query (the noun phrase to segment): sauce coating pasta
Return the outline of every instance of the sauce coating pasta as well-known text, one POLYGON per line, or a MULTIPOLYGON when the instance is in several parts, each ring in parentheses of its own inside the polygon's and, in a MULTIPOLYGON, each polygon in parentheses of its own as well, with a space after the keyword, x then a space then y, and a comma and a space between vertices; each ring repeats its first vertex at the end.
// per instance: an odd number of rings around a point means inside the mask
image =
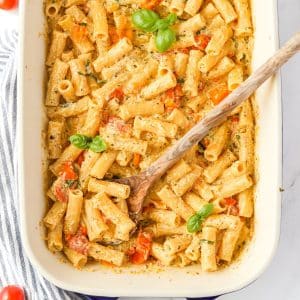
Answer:
POLYGON ((253 34, 250 3, 246 0, 145 1, 89 0, 57 0, 45 2, 45 13, 48 23, 50 41, 46 65, 49 80, 46 91, 45 106, 49 118, 46 137, 49 165, 48 187, 47 194, 49 208, 43 220, 47 233, 47 245, 51 252, 63 252, 75 268, 82 268, 90 261, 122 267, 150 262, 162 265, 183 267, 197 263, 203 271, 216 271, 232 262, 251 238, 254 211, 255 165, 254 153, 255 121, 251 98, 242 104, 218 128, 214 128, 202 141, 187 152, 152 188, 146 198, 141 216, 136 225, 130 218, 126 201, 130 194, 130 187, 110 180, 137 174, 145 169, 219 103, 249 75, 250 69, 253 34))

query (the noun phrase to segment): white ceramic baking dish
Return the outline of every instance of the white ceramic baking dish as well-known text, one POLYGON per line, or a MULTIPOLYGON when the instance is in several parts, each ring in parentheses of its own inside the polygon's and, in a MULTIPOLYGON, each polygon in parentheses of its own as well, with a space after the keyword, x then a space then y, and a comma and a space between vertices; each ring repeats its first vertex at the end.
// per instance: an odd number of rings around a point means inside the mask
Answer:
MULTIPOLYGON (((19 96, 18 100, 19 108, 19 145, 20 149, 19 164, 19 179, 21 226, 23 245, 30 260, 35 267, 43 276, 56 285, 65 289, 92 295, 105 296, 155 296, 200 297, 224 294, 241 288, 252 282, 265 270, 273 256, 278 242, 280 226, 280 217, 281 155, 282 146, 281 135, 281 105, 279 76, 273 78, 266 83, 257 91, 256 95, 259 111, 258 121, 257 150, 259 178, 257 189, 255 207, 255 233, 252 242, 240 260, 225 270, 208 274, 202 273, 195 266, 184 269, 167 268, 165 272, 153 273, 142 273, 132 274, 132 270, 126 270, 118 274, 108 269, 101 269, 96 272, 76 270, 68 264, 63 264, 52 254, 48 251, 41 237, 39 224, 45 211, 44 202, 42 168, 41 163, 43 155, 41 134, 44 123, 43 108, 44 82, 44 65, 45 53, 43 1, 21 1, 20 69, 19 76, 19 96)), ((253 63, 253 68, 257 67, 277 49, 277 9, 275 0, 253 0, 253 14, 256 33, 253 63)))

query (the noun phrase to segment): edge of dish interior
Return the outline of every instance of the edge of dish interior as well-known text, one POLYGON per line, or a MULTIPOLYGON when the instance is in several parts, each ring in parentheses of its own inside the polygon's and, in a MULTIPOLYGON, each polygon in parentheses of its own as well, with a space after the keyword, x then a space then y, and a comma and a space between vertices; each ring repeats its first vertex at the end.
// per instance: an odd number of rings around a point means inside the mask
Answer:
MULTIPOLYGON (((131 268, 118 273, 106 268, 98 272, 82 271, 75 270, 71 265, 62 263, 51 253, 46 249, 45 244, 41 237, 39 224, 44 212, 43 180, 41 163, 43 155, 41 134, 43 127, 43 110, 44 64, 45 42, 43 33, 44 27, 44 16, 42 12, 42 0, 37 3, 21 1, 20 69, 19 73, 18 98, 18 132, 20 149, 19 154, 19 186, 22 241, 27 255, 34 266, 43 276, 54 284, 65 289, 92 295, 111 296, 155 296, 200 297, 224 294, 241 288, 251 283, 264 271, 269 264, 275 252, 279 237, 280 217, 281 153, 281 117, 280 84, 279 75, 266 82, 256 93, 256 100, 259 107, 257 146, 257 155, 259 159, 259 169, 260 179, 257 187, 255 209, 255 234, 249 246, 240 259, 224 270, 213 273, 203 273, 194 266, 182 269, 168 267, 164 272, 140 273, 137 268, 131 268)), ((253 64, 253 70, 267 59, 275 50, 278 44, 277 29, 277 9, 275 0, 268 0, 264 1, 252 0, 252 8, 256 30, 253 64)))

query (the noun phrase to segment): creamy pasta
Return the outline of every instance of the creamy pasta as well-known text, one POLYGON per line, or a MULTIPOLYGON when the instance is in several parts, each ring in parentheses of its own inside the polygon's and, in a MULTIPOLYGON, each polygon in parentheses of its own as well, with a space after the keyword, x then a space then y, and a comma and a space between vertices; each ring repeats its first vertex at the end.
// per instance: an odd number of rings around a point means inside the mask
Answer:
POLYGON ((126 200, 130 195, 130 187, 112 180, 137 174, 145 169, 219 103, 249 75, 253 35, 250 3, 246 0, 150 0, 131 1, 103 0, 51 0, 45 2, 45 13, 48 23, 50 41, 46 63, 49 80, 46 91, 45 103, 48 119, 46 139, 49 164, 47 197, 49 208, 43 220, 47 233, 47 244, 50 251, 63 253, 75 267, 81 268, 91 261, 106 265, 124 267, 135 264, 157 263, 161 265, 183 267, 195 264, 204 271, 215 271, 231 263, 239 254, 252 235, 255 179, 254 174, 254 142, 255 122, 251 98, 241 105, 218 128, 214 128, 202 141, 187 152, 151 189, 145 200, 140 219, 135 223, 130 217, 126 200))

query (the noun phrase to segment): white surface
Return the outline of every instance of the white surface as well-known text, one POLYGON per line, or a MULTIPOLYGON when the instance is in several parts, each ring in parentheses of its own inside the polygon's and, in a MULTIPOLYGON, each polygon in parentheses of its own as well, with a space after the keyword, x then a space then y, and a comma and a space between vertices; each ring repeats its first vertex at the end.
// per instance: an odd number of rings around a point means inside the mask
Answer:
MULTIPOLYGON (((300 162, 299 158, 300 150, 300 124, 299 120, 300 106, 298 100, 300 93, 299 75, 300 65, 300 55, 282 69, 283 87, 282 91, 283 97, 284 131, 284 184, 282 221, 282 230, 279 248, 276 256, 271 265, 262 277, 250 286, 239 292, 220 297, 221 300, 238 299, 244 300, 251 299, 261 300, 266 299, 280 300, 282 299, 295 300, 300 298, 300 287, 299 283, 300 277, 300 241, 299 237, 300 217, 300 203, 297 198, 300 191, 300 184, 299 180, 300 172, 300 162)), ((300 29, 300 0, 279 0, 279 20, 281 41, 285 41, 292 33, 300 29)), ((0 27, 3 23, 3 16, 0 11, 0 27)))
POLYGON ((8 27, 13 28, 17 28, 18 12, 18 10, 15 10, 7 11, 0 9, 0 29, 8 27))

